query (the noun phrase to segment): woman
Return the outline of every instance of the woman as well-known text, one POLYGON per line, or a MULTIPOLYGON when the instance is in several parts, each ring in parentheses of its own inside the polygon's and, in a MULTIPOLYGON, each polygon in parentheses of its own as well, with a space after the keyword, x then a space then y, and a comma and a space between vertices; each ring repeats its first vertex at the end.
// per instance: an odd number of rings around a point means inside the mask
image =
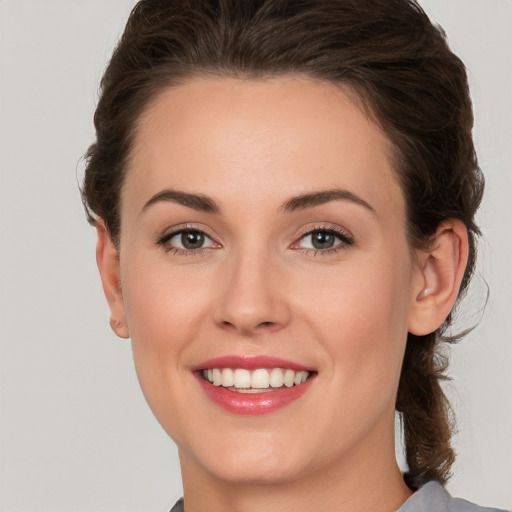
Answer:
MULTIPOLYGON (((417 4, 408 0, 256 1, 145 1, 137 3, 102 81, 102 91, 95 118, 98 140, 89 148, 83 192, 88 215, 98 232, 97 259, 115 333, 132 339, 135 364, 143 392, 158 421, 179 446, 186 512, 206 510, 477 510, 476 506, 449 497, 443 487, 454 459, 448 405, 439 384, 446 366, 440 353, 455 302, 467 288, 475 262, 475 239, 479 232, 474 219, 484 189, 471 138, 472 114, 464 67, 417 4), (402 476, 394 456, 394 410, 401 412, 409 471, 402 476)), ((183 501, 172 510, 183 510, 183 501)))

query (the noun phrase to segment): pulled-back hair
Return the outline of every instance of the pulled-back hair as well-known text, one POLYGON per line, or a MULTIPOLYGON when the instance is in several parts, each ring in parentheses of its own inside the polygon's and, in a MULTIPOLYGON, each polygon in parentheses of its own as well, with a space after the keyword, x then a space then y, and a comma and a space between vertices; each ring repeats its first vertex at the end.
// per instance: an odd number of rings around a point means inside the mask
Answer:
MULTIPOLYGON (((472 139, 473 115, 464 65, 448 48, 442 29, 433 25, 417 3, 411 0, 144 0, 136 4, 101 82, 101 94, 95 115, 96 139, 86 154, 86 171, 82 192, 88 218, 93 224, 98 216, 104 220, 115 246, 119 244, 120 228, 119 205, 126 164, 133 142, 137 121, 145 108, 163 89, 198 76, 212 76, 261 79, 282 75, 301 75, 334 83, 353 93, 361 106, 382 129, 392 143, 395 170, 405 198, 409 242, 412 248, 426 248, 440 223, 449 217, 461 220, 469 231, 469 259, 459 295, 465 292, 475 265, 475 238, 479 232, 474 220, 483 192, 483 178, 478 167, 472 139)), ((450 442, 452 427, 449 405, 440 385, 445 376, 446 362, 440 350, 444 342, 453 340, 442 335, 451 320, 451 315, 436 332, 423 336, 408 335, 396 405, 402 420, 409 471, 405 478, 410 487, 417 487, 429 480, 447 481, 454 458, 450 442)))

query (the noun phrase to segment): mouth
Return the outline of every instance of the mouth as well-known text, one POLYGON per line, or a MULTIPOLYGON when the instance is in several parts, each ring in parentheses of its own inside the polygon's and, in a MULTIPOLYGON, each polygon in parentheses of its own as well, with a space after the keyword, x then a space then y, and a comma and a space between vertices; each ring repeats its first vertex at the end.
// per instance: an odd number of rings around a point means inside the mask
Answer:
POLYGON ((208 399, 228 412, 239 415, 259 415, 271 413, 283 408, 302 397, 311 387, 316 378, 318 372, 310 368, 277 358, 262 356, 247 357, 229 356, 208 361, 192 369, 203 391, 208 399))
POLYGON ((240 393, 259 393, 272 392, 276 390, 289 388, 303 384, 312 376, 314 372, 302 370, 297 371, 290 368, 259 368, 252 371, 244 368, 210 368, 201 370, 199 373, 203 380, 215 386, 225 388, 233 392, 240 393))

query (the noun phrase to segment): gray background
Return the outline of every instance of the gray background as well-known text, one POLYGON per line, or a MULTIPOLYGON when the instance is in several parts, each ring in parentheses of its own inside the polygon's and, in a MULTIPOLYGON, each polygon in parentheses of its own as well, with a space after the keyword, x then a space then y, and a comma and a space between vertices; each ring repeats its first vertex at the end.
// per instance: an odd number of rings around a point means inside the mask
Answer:
MULTIPOLYGON (((92 117, 101 72, 134 2, 130 0, 0 0, 0 364, 0 510, 4 512, 40 511, 166 511, 182 491, 175 449, 149 412, 136 382, 129 342, 116 339, 109 329, 107 309, 94 262, 94 231, 85 222, 76 183, 83 167, 79 159, 93 138, 92 117)), ((469 67, 475 107, 477 148, 488 186, 479 218, 485 233, 472 300, 461 311, 464 325, 480 321, 479 327, 452 352, 451 382, 446 389, 457 411, 459 430, 454 442, 459 456, 449 488, 452 493, 480 503, 512 508, 511 385, 512 339, 510 331, 512 296, 511 236, 512 148, 512 2, 508 0, 423 0, 426 11, 445 27, 452 45, 469 67), (478 313, 485 301, 484 279, 490 285, 491 297, 484 314, 478 313)))

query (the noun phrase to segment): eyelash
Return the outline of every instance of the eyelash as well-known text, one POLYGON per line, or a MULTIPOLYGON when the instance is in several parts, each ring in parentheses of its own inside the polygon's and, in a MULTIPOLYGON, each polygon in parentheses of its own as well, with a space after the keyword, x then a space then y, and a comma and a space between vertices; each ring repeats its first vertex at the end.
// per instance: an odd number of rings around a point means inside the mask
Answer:
POLYGON ((325 256, 334 254, 339 252, 354 244, 354 239, 349 233, 336 227, 330 226, 324 226, 320 225, 308 230, 299 237, 298 241, 293 243, 292 248, 308 237, 316 233, 326 233, 334 236, 338 242, 334 247, 325 249, 303 248, 297 247, 296 250, 301 250, 313 254, 313 256, 325 256))
POLYGON ((212 245, 219 247, 221 246, 216 242, 202 229, 191 225, 188 225, 166 234, 157 240, 156 244, 164 249, 166 253, 171 253, 180 256, 198 256, 203 254, 212 247, 203 247, 195 249, 189 249, 176 247, 167 245, 174 237, 181 235, 184 233, 196 233, 203 236, 207 239, 211 241, 212 245))
MULTIPOLYGON (((297 241, 293 243, 290 247, 295 250, 300 250, 315 255, 328 255, 336 253, 344 249, 348 246, 353 245, 354 241, 353 237, 345 231, 331 226, 317 226, 301 234, 297 241), (331 248, 324 249, 306 248, 296 247, 299 243, 315 233, 325 233, 334 236, 338 241, 337 245, 331 248)), ((216 242, 203 230, 194 226, 186 226, 166 234, 158 239, 156 245, 163 247, 166 253, 171 253, 180 256, 198 256, 203 254, 211 248, 217 248, 222 246, 216 242), (202 235, 210 241, 212 245, 207 247, 202 247, 195 249, 185 249, 167 245, 174 237, 181 235, 187 232, 202 235)))

